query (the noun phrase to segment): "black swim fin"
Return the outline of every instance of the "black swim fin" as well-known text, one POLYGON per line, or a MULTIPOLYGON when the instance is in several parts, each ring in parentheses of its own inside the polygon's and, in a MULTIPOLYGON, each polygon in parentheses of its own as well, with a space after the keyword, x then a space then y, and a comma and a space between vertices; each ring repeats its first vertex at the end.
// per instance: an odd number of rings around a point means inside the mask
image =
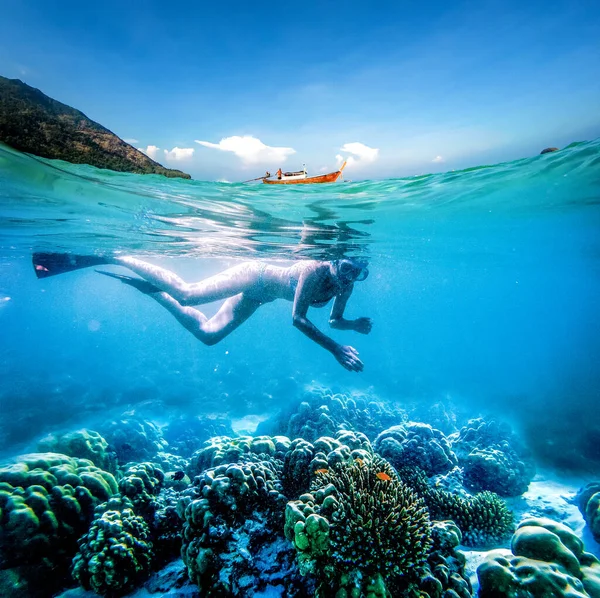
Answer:
POLYGON ((96 272, 116 279, 135 288, 145 294, 149 294, 161 292, 159 288, 147 281, 142 279, 100 270, 95 270, 96 272))
POLYGON ((42 253, 38 252, 33 254, 32 261, 35 273, 38 279, 48 277, 83 268, 110 263, 107 258, 98 256, 91 256, 75 255, 67 253, 42 253))

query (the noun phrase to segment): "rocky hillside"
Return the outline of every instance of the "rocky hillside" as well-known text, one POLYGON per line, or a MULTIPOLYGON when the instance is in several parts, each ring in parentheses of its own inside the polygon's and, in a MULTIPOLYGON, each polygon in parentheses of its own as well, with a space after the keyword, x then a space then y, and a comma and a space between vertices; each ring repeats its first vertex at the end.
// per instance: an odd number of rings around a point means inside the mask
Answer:
POLYGON ((190 175, 178 170, 167 169, 121 139, 103 126, 91 120, 79 111, 47 96, 39 90, 28 85, 17 79, 8 79, 0 76, 0 140, 18 150, 46 158, 60 159, 73 163, 88 164, 117 171, 145 174, 159 174, 169 177, 191 178, 190 175))

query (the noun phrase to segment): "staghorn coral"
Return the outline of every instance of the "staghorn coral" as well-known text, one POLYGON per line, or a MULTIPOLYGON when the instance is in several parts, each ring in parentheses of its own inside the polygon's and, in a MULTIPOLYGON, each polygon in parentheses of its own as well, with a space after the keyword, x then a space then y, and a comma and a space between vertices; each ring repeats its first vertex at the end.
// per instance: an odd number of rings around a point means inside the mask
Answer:
POLYGON ((452 519, 461 530, 464 545, 482 547, 500 544, 511 535, 514 529, 514 520, 513 515, 503 500, 495 494, 487 491, 471 496, 463 496, 449 492, 440 487, 434 487, 430 485, 424 473, 417 468, 400 468, 399 473, 401 479, 411 487, 417 494, 423 498, 429 510, 431 518, 435 520, 452 519))
POLYGON ((79 541, 79 551, 73 561, 73 576, 83 587, 103 596, 117 597, 125 594, 132 590, 149 576, 153 555, 149 529, 143 518, 134 514, 133 505, 127 498, 115 497, 98 507, 89 530, 79 541))
POLYGON ((512 539, 511 546, 512 555, 502 551, 493 551, 488 554, 485 561, 476 569, 480 585, 479 594, 480 598, 495 598, 499 596, 526 596, 530 598, 583 598, 600 596, 600 561, 594 556, 585 552, 582 541, 566 526, 548 519, 525 519, 519 526, 512 539))
POLYGON ((223 464, 238 462, 243 455, 262 455, 267 458, 271 457, 282 459, 291 445, 289 438, 281 436, 258 436, 254 437, 248 436, 241 436, 236 438, 224 437, 215 437, 205 442, 203 447, 192 455, 187 473, 192 479, 207 469, 223 464))
POLYGON ((579 509, 583 516, 593 535, 595 540, 600 543, 600 482, 591 482, 579 490, 576 499, 579 509))
POLYGON ((285 535, 294 545, 297 551, 300 569, 303 574, 311 573, 317 576, 321 595, 332 595, 336 592, 364 592, 372 595, 376 591, 388 595, 412 577, 415 584, 418 580, 418 573, 424 566, 431 543, 431 531, 429 517, 425 505, 398 477, 394 470, 385 460, 376 456, 371 460, 337 464, 314 480, 309 493, 302 495, 298 500, 288 502, 286 510, 285 535))
POLYGON ((391 463, 394 467, 411 466, 420 467, 429 476, 446 473, 458 464, 457 458, 444 434, 427 424, 414 422, 407 422, 406 424, 394 426, 384 431, 377 436, 374 445, 374 450, 391 463))
POLYGON ((20 456, 14 464, 0 468, 0 564, 2 568, 21 567, 20 575, 34 586, 42 582, 46 592, 60 584, 67 574, 70 560, 77 550, 77 538, 86 531, 93 516, 95 507, 117 493, 117 483, 112 474, 98 469, 90 461, 52 453, 37 453, 20 456))
POLYGON ((61 435, 51 434, 43 438, 38 444, 38 449, 42 452, 49 452, 63 454, 81 459, 88 459, 97 467, 113 474, 117 474, 117 469, 116 454, 108 449, 108 443, 98 432, 87 429, 82 429, 61 435))

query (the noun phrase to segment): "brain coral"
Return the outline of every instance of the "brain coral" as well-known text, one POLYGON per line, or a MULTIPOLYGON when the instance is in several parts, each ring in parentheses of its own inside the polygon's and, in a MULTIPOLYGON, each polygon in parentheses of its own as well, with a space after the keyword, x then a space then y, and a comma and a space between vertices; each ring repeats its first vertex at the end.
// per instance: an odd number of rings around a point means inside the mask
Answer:
POLYGON ((591 554, 584 552, 582 543, 572 531, 564 525, 548 519, 525 519, 519 526, 513 537, 511 545, 512 555, 501 551, 493 551, 487 555, 486 559, 477 569, 480 586, 479 594, 480 598, 496 598, 500 596, 526 596, 530 598, 597 598, 600 594, 600 561, 591 554))
POLYGON ((150 540, 150 531, 143 518, 134 514, 132 503, 127 498, 115 497, 98 507, 89 530, 79 541, 79 551, 73 561, 73 575, 83 587, 103 596, 121 596, 132 590, 149 575, 152 558, 152 544, 150 540))
POLYGON ((352 586, 372 595, 376 586, 380 592, 390 592, 402 579, 417 575, 424 566, 431 543, 431 529, 428 513, 423 501, 401 482, 393 469, 385 460, 375 456, 372 460, 337 464, 319 474, 312 484, 310 493, 302 495, 299 500, 288 502, 286 510, 285 534, 297 550, 301 572, 316 574, 322 595, 333 595, 352 586))

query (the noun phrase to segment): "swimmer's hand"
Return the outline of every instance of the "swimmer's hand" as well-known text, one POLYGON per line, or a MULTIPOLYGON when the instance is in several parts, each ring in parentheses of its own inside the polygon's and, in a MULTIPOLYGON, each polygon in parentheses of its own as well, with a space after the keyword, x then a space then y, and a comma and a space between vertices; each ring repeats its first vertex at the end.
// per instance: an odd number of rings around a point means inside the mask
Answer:
POLYGON ((371 332, 373 324, 371 318, 365 317, 360 317, 354 321, 354 330, 359 333, 364 334, 368 334, 371 332))
POLYGON ((359 372, 363 370, 364 366, 363 362, 359 359, 357 350, 350 346, 339 345, 333 352, 334 356, 341 365, 347 370, 359 372))

